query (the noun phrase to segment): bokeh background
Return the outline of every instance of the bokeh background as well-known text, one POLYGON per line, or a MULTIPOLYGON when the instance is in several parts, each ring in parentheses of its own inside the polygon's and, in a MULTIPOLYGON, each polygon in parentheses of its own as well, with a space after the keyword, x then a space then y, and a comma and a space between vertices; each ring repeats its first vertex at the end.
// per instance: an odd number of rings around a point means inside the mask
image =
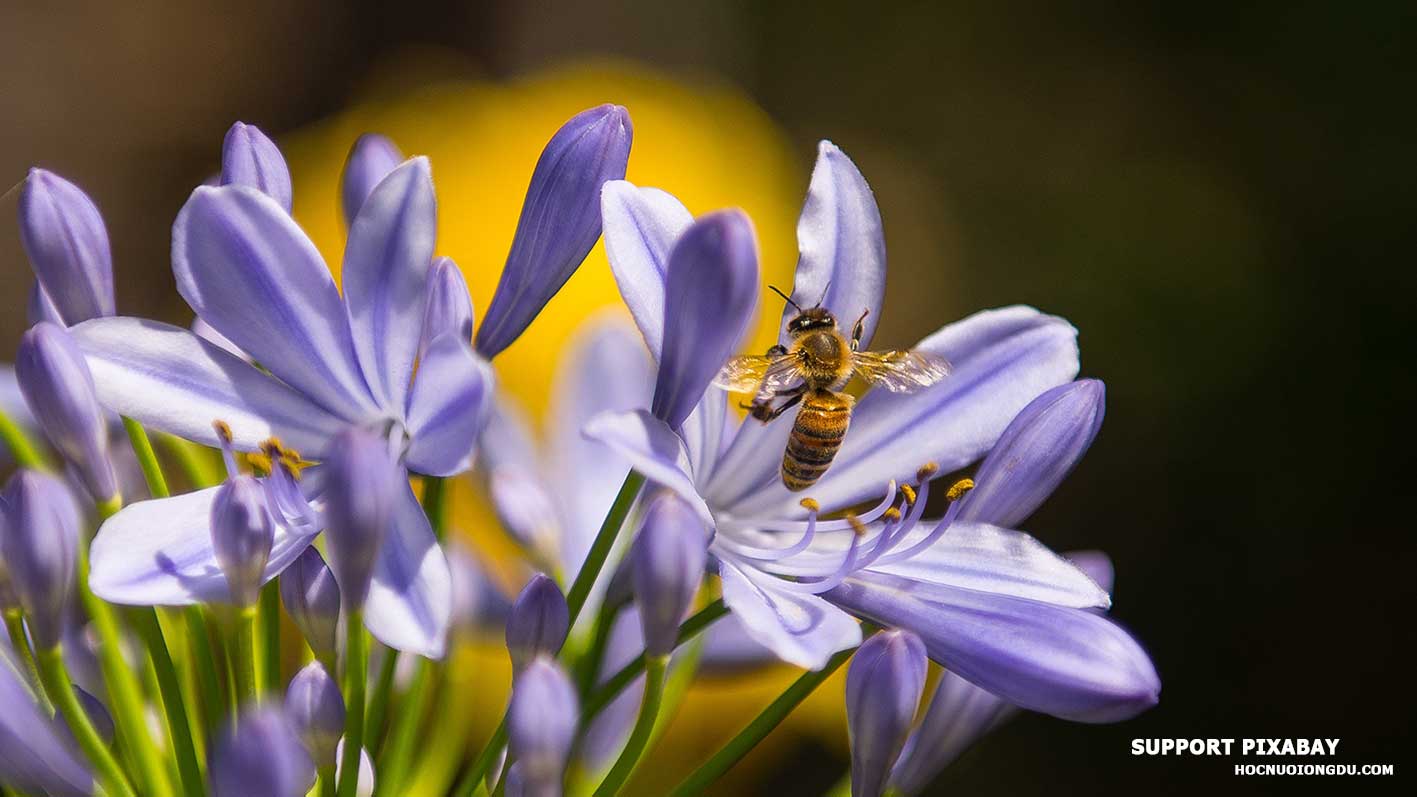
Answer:
MULTIPOLYGON (((186 323, 191 315, 173 291, 168 254, 169 225, 192 186, 217 170, 222 133, 236 118, 262 126, 288 151, 296 183, 296 215, 336 265, 342 236, 333 197, 339 165, 354 134, 374 128, 432 159, 442 207, 440 248, 465 267, 479 309, 487 305, 536 151, 570 113, 607 100, 627 105, 637 128, 630 178, 678 192, 696 213, 729 204, 749 209, 761 233, 766 275, 785 284, 795 256, 792 228, 819 138, 829 137, 851 154, 874 187, 885 220, 891 272, 879 343, 904 346, 974 309, 1023 301, 1068 317, 1080 328, 1084 373, 1108 382, 1108 418, 1088 460, 1027 528, 1057 549, 1104 548, 1118 566, 1115 613, 1152 651, 1164 683, 1160 707, 1127 724, 1092 727, 1029 715, 994 734, 944 776, 938 794, 1261 792, 1304 783, 1233 777, 1231 759, 1138 759, 1127 752, 1131 737, 1341 736, 1341 761, 1403 765, 1411 760, 1414 551, 1411 514, 1397 507, 1413 491, 1407 437, 1417 379, 1412 362, 1414 161, 1414 4, 1406 3, 747 2, 402 2, 252 0, 229 7, 190 2, 32 4, 3 0, 0 20, 0 193, 39 163, 80 183, 104 211, 113 241, 121 312, 186 323)), ((724 787, 723 795, 818 795, 845 769, 838 684, 724 787)), ((539 411, 560 346, 578 319, 615 298, 600 249, 501 365, 503 383, 539 411)), ((0 360, 13 359, 30 276, 14 229, 14 192, 0 200, 0 360)), ((710 686, 697 707, 731 705, 719 734, 731 732, 773 693, 728 682, 710 686)), ((716 737, 675 729, 658 759, 708 754, 716 737)), ((465 531, 482 534, 470 496, 465 531)))

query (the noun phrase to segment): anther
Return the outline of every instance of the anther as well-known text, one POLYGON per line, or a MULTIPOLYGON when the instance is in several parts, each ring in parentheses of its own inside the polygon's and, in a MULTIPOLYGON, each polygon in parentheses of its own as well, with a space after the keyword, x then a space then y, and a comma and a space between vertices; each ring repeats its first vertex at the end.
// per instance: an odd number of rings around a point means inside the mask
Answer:
POLYGON ((928 462, 917 470, 917 482, 924 482, 933 476, 939 469, 938 463, 932 462, 928 462))
POLYGON ((216 420, 211 424, 222 443, 229 445, 232 444, 234 439, 232 431, 228 423, 222 420, 216 420))
POLYGON ((902 513, 895 507, 890 507, 884 512, 882 517, 889 522, 896 522, 902 519, 902 513))
POLYGON ((900 490, 905 497, 907 504, 913 506, 917 499, 917 495, 913 487, 909 485, 901 485, 900 490))
POLYGON ((846 519, 857 537, 864 537, 868 532, 867 527, 859 519, 855 514, 846 514, 846 519))
POLYGON ((947 500, 952 503, 957 501, 964 496, 964 494, 973 489, 975 485, 973 479, 965 478, 954 483, 947 492, 947 500))
POLYGON ((820 505, 818 501, 809 497, 805 497, 799 503, 803 508, 810 512, 820 512, 820 505))

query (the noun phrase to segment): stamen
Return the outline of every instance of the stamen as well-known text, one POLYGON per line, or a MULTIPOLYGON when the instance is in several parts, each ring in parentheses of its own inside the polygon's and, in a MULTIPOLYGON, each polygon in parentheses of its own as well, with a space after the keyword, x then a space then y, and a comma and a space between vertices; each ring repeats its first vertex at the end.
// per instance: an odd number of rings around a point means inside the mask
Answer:
MULTIPOLYGON (((883 515, 883 519, 888 522, 899 522, 902 518, 902 514, 900 510, 895 507, 890 507, 883 515)), ((909 497, 907 500, 910 501, 909 497)))
POLYGON ((922 484, 929 480, 939 469, 938 463, 932 462, 926 462, 917 472, 917 482, 922 484))
POLYGON ((795 543, 785 548, 777 549, 764 548, 743 543, 724 536, 717 538, 742 555, 764 562, 777 561, 800 553, 806 550, 814 539, 817 528, 817 511, 819 506, 815 500, 805 497, 801 503, 809 512, 806 528, 801 538, 795 543))
MULTIPOLYGON (((747 529, 770 532, 797 532, 804 528, 806 521, 789 521, 783 520, 764 522, 757 519, 742 521, 735 521, 731 519, 721 519, 718 525, 720 530, 747 529)), ((897 492, 896 482, 890 481, 887 486, 884 497, 879 504, 859 516, 860 522, 869 524, 880 518, 895 500, 897 492)), ((816 532, 828 532, 843 531, 852 528, 851 523, 844 519, 817 522, 816 532)), ((813 499, 805 497, 800 504, 810 511, 820 511, 820 505, 813 499)))
POLYGON ((219 419, 212 422, 212 426, 218 437, 220 446, 222 451, 223 461, 229 478, 239 475, 239 470, 234 449, 233 434, 229 424, 219 419))
POLYGON ((814 498, 806 497, 799 502, 802 507, 812 513, 820 512, 820 505, 814 498))
POLYGON ((902 485, 900 489, 901 492, 905 497, 907 504, 914 505, 917 499, 915 490, 909 485, 902 485))
POLYGON ((854 513, 847 513, 845 519, 850 525, 856 537, 864 537, 868 531, 866 526, 854 513))
POLYGON ((966 493, 974 488, 975 484, 972 479, 964 478, 954 483, 949 489, 947 493, 947 500, 953 503, 961 499, 966 493))

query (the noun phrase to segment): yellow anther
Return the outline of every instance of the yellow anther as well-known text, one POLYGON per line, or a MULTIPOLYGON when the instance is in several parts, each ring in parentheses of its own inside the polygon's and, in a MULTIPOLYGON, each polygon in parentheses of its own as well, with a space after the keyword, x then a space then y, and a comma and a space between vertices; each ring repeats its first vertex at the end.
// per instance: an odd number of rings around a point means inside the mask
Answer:
POLYGON ((899 521, 902 517, 902 513, 895 507, 889 507, 883 514, 884 519, 890 522, 894 522, 899 521))
POLYGON ((913 506, 917 499, 916 491, 909 485, 901 485, 900 489, 902 494, 904 495, 908 504, 913 506))
POLYGON ((233 440, 233 434, 228 423, 221 420, 215 420, 212 424, 213 428, 221 440, 227 444, 231 444, 233 440))
POLYGON ((868 531, 866 526, 859 519, 855 514, 847 514, 845 518, 850 525, 854 533, 859 537, 865 536, 868 531))
POLYGON ((799 502, 802 507, 810 512, 820 512, 820 506, 819 502, 812 498, 806 497, 799 502))
POLYGON ((922 482, 926 481, 938 472, 939 468, 938 464, 934 462, 929 462, 921 466, 917 471, 917 481, 922 482))
POLYGON ((964 478, 954 483, 947 492, 947 497, 948 501, 953 502, 958 501, 966 493, 974 488, 975 484, 973 480, 968 478, 964 478))
POLYGON ((283 457, 285 450, 282 443, 278 437, 272 436, 260 444, 261 451, 269 458, 273 460, 283 457))
POLYGON ((272 466, 272 458, 264 453, 247 453, 245 458, 249 466, 254 473, 260 476, 265 476, 270 474, 272 466))

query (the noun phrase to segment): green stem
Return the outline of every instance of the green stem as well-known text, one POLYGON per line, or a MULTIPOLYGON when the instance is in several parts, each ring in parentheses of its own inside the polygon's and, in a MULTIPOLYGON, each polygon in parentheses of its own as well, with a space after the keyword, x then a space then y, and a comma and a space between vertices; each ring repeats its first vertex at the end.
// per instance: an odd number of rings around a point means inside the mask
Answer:
POLYGON ((140 466, 150 493, 153 498, 169 497, 170 492, 160 465, 147 434, 140 422, 128 417, 123 417, 123 423, 131 444, 140 466))
POLYGON ((11 643, 12 648, 22 660, 35 691, 37 700, 46 713, 52 714, 54 710, 45 692, 29 638, 25 630, 22 613, 17 610, 6 610, 4 614, 4 621, 11 643))
POLYGON ((575 674, 578 694, 583 700, 594 688, 615 619, 622 608, 622 604, 613 604, 607 601, 601 604, 596 617, 590 643, 584 654, 577 660, 575 674))
POLYGON ((88 545, 79 545, 76 582, 81 601, 93 624, 98 640, 97 656, 110 696, 112 712, 122 740, 136 761, 141 775, 138 784, 146 795, 164 796, 171 793, 166 771, 147 728, 145 709, 135 672, 125 660, 122 651, 122 641, 113 607, 97 598, 88 587, 88 545))
POLYGON ((319 789, 318 793, 320 797, 337 797, 336 787, 337 788, 335 767, 331 765, 327 765, 318 769, 319 789))
POLYGON ((279 689, 281 684, 280 667, 280 601, 277 582, 273 580, 266 584, 260 593, 258 607, 258 620, 260 631, 260 662, 257 674, 257 689, 259 694, 265 694, 279 689))
MULTIPOLYGON (((644 657, 640 656, 627 664, 613 675, 587 698, 582 709, 580 724, 582 731, 589 726, 590 721, 647 669, 644 657)), ((714 622, 730 612, 722 599, 718 599, 689 617, 681 626, 675 647, 693 640, 714 622)))
POLYGON ((604 565, 613 549, 620 531, 644 482, 644 476, 632 471, 626 478, 598 532, 596 537, 567 595, 570 626, 574 626, 604 565))
POLYGON ((382 752, 382 731, 387 710, 391 698, 399 651, 391 648, 384 648, 384 653, 369 702, 365 725, 368 746, 376 755, 382 752))
POLYGON ((191 734, 191 729, 179 679, 155 611, 150 607, 138 607, 130 612, 130 619, 146 646, 155 671, 167 721, 171 747, 177 758, 178 771, 185 795, 204 795, 205 788, 191 734))
POLYGON ((10 451, 18 467, 48 470, 48 465, 38 446, 23 428, 16 423, 4 411, 0 409, 0 439, 10 451))
POLYGON ((671 797, 690 797, 701 794, 760 743, 802 702, 823 682, 835 672, 854 652, 854 648, 836 653, 821 670, 805 672, 755 718, 707 761, 693 772, 671 792, 671 797))
POLYGON ((360 755, 363 744, 366 682, 368 674, 368 643, 364 628, 362 609, 353 609, 346 615, 346 663, 345 682, 346 724, 343 754, 337 792, 338 797, 355 797, 360 766, 360 755))
POLYGON ((193 487, 203 488, 219 484, 224 478, 219 466, 211 455, 212 451, 190 441, 168 434, 158 434, 158 440, 176 463, 193 487))
POLYGON ((420 658, 413 679, 396 715, 384 746, 384 752, 379 761, 376 795, 399 795, 412 758, 418 729, 424 712, 429 690, 430 677, 435 669, 433 661, 420 658))
POLYGON ((638 717, 624 748, 611 769, 594 793, 594 797, 614 797, 629 778, 647 746, 654 729, 664 691, 665 675, 669 656, 654 656, 647 661, 645 689, 638 717))
POLYGON ((78 700, 64 664, 61 646, 57 645, 38 653, 37 662, 45 687, 82 750, 93 765, 106 791, 114 797, 133 797, 134 793, 121 768, 106 744, 99 735, 78 700))
POLYGON ((437 539, 441 543, 445 537, 446 523, 447 497, 449 486, 445 478, 426 476, 423 479, 424 490, 422 498, 423 508, 437 539))
POLYGON ((204 726, 209 736, 216 730, 218 721, 223 712, 220 681, 217 674, 216 661, 209 640, 206 621, 201 607, 197 605, 186 606, 183 612, 187 628, 187 635, 191 660, 196 664, 194 668, 204 717, 204 726))
MULTIPOLYGON (((252 606, 238 608, 232 648, 232 664, 235 681, 238 707, 243 708, 255 702, 258 693, 256 683, 255 628, 257 613, 256 608, 252 606)), ((232 717, 233 723, 236 718, 232 717)))
POLYGON ((501 750, 507 743, 508 733, 506 714, 503 718, 473 764, 466 772, 455 788, 453 793, 459 797, 469 797, 482 788, 487 774, 501 750))

